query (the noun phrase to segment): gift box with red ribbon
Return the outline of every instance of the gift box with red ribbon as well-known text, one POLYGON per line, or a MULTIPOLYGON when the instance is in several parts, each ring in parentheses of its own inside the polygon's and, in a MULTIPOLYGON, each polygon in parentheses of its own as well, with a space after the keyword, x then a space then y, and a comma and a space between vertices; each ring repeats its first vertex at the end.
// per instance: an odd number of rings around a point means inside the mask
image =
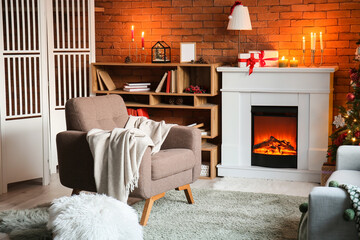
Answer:
POLYGON ((249 75, 253 72, 253 68, 255 67, 259 67, 259 54, 257 53, 240 53, 238 57, 238 67, 243 68, 249 67, 249 75))
POLYGON ((259 63, 260 67, 277 67, 278 65, 278 51, 274 50, 263 50, 259 51, 249 51, 249 53, 259 54, 259 63))

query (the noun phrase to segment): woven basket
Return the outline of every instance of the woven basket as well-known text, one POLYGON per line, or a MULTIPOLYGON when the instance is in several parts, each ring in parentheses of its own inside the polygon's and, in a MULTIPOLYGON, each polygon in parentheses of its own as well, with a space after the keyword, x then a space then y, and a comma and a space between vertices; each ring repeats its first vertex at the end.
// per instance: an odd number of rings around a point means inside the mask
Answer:
POLYGON ((325 185, 327 181, 331 175, 336 169, 336 166, 334 164, 324 163, 321 169, 321 186, 325 186, 325 185))

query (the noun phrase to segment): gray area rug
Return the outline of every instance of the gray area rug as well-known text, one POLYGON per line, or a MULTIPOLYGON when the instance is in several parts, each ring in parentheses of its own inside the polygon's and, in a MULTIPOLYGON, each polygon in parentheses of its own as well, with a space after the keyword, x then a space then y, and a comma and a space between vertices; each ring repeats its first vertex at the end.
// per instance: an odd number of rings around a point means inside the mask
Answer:
MULTIPOLYGON (((159 239, 215 239, 253 240, 297 239, 297 230, 301 214, 298 208, 301 203, 307 202, 307 198, 281 195, 237 192, 193 189, 194 205, 188 205, 183 191, 171 191, 166 193, 165 197, 156 201, 152 209, 147 226, 144 229, 144 236, 146 240, 159 239)), ((133 205, 141 217, 141 215, 145 201, 141 201, 133 205)))
MULTIPOLYGON (((183 191, 171 191, 166 193, 165 197, 155 202, 147 225, 144 229, 144 240, 161 239, 167 240, 180 239, 190 240, 195 239, 217 240, 221 239, 232 240, 253 240, 273 240, 277 239, 281 240, 296 239, 298 226, 301 215, 297 207, 302 203, 306 202, 308 198, 281 195, 237 192, 193 189, 195 204, 188 205, 183 191)), ((37 208, 22 210, 12 210, 0 212, 0 232, 8 233, 11 239, 19 240, 44 239, 51 239, 51 233, 45 229, 48 218, 47 206, 37 208)), ((136 209, 140 219, 145 201, 141 201, 131 206, 136 209)))

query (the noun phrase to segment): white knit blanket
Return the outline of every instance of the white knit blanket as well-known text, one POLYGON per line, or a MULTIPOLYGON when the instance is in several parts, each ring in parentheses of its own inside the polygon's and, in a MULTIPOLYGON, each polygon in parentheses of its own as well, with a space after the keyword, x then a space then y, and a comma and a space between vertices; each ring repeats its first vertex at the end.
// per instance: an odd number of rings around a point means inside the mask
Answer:
POLYGON ((93 129, 88 132, 87 136, 87 140, 94 159, 94 173, 95 181, 98 193, 103 193, 116 198, 121 201, 126 203, 130 192, 138 185, 139 169, 145 151, 148 146, 152 146, 152 155, 160 150, 161 146, 167 135, 173 125, 162 122, 156 122, 143 117, 136 117, 130 116, 125 128, 116 128, 111 131, 107 131, 99 129, 93 129))

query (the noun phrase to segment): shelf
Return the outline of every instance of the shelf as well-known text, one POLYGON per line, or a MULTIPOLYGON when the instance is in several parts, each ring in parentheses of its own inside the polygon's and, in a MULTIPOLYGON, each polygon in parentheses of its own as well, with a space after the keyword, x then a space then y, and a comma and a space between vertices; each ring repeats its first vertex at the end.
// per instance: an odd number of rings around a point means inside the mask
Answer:
POLYGON ((218 103, 221 99, 216 97, 219 93, 219 74, 215 69, 222 64, 203 64, 181 63, 129 63, 107 62, 91 63, 92 93, 99 95, 117 94, 122 96, 127 107, 136 108, 147 108, 150 118, 156 121, 165 121, 169 123, 174 123, 185 126, 196 122, 205 124, 202 128, 210 135, 202 135, 202 161, 209 166, 209 177, 199 177, 205 179, 212 179, 216 177, 216 166, 219 162, 218 145, 212 143, 218 143, 220 138, 216 138, 219 133, 219 110, 218 103), (174 93, 169 93, 163 92, 169 78, 166 78, 161 92, 154 92, 158 86, 165 73, 170 71, 176 76, 174 93), (127 83, 146 83, 150 83, 150 91, 140 92, 130 92, 122 90, 127 83), (208 91, 204 94, 184 93, 183 90, 187 88, 191 85, 198 86, 208 91), (116 89, 109 91, 100 89, 112 88, 109 79, 115 84, 116 89), (99 81, 98 76, 103 79, 99 81), (107 72, 104 76, 103 72, 107 72))
POLYGON ((106 90, 97 90, 92 93, 99 94, 122 94, 141 95, 147 95, 166 96, 193 96, 206 97, 215 96, 215 95, 207 93, 202 94, 188 93, 171 93, 161 92, 155 93, 154 91, 136 92, 131 92, 125 91, 118 89, 120 90, 114 90, 110 91, 106 90))

